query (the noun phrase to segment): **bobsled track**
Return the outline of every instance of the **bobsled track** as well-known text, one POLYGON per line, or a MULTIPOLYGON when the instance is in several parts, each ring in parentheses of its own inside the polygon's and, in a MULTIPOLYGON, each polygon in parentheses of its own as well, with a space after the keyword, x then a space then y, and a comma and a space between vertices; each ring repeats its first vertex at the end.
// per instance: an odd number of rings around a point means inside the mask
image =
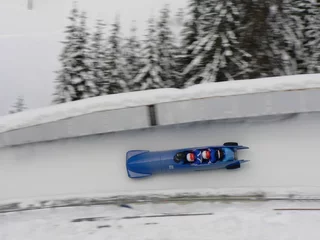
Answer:
MULTIPOLYGON (((320 112, 309 113, 292 113, 279 115, 196 122, 117 132, 25 144, 0 148, 0 200, 4 203, 17 203, 30 200, 79 199, 92 199, 97 198, 116 199, 120 196, 155 196, 163 194, 175 196, 187 193, 194 197, 201 196, 256 196, 290 197, 320 198, 320 161, 319 156, 320 112), (239 157, 250 161, 237 170, 219 170, 176 174, 154 175, 148 178, 140 179, 130 179, 127 175, 125 163, 125 152, 131 149, 140 149, 157 150, 219 144, 229 141, 236 141, 243 145, 249 146, 250 150, 244 150, 239 153, 239 157)), ((14 204, 5 206, 9 208, 17 208, 14 204)))

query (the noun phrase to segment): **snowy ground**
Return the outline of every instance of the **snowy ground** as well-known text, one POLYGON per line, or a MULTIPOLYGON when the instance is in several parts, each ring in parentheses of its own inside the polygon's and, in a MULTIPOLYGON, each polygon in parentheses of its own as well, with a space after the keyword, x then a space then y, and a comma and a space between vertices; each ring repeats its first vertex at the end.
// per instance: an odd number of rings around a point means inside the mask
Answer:
POLYGON ((272 202, 197 202, 185 204, 174 203, 152 204, 137 204, 129 205, 130 208, 113 205, 93 207, 63 208, 14 213, 0 214, 0 240, 49 240, 54 239, 67 240, 134 239, 140 240, 189 239, 217 239, 221 240, 236 239, 256 240, 261 239, 279 239, 283 240, 290 239, 319 239, 320 235, 318 228, 320 221, 320 202, 285 202, 272 202), (282 208, 301 208, 310 210, 278 210, 282 208))

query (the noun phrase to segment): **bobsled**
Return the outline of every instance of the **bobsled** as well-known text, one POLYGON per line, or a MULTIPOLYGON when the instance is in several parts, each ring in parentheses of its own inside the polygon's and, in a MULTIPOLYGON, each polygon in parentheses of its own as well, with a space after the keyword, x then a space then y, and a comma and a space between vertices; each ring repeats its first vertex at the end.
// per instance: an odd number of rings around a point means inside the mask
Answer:
POLYGON ((235 142, 227 142, 222 145, 197 147, 159 151, 139 150, 131 150, 126 153, 126 165, 127 173, 129 178, 139 178, 148 177, 154 174, 179 172, 188 171, 199 171, 219 169, 236 169, 240 168, 242 163, 248 162, 250 160, 238 159, 238 150, 249 149, 249 147, 240 145, 235 142))

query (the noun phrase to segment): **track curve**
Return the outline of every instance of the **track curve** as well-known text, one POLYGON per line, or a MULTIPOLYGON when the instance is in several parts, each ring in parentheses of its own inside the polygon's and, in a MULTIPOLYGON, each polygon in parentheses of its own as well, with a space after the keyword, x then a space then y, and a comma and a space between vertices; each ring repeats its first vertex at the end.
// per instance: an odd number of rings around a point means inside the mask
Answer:
POLYGON ((246 119, 215 122, 206 122, 166 127, 153 128, 144 130, 98 135, 80 138, 32 144, 0 149, 1 160, 0 179, 0 200, 62 196, 109 194, 121 192, 130 193, 138 191, 186 190, 232 188, 250 188, 254 189, 273 188, 287 188, 294 187, 299 188, 320 187, 319 172, 318 146, 320 133, 320 113, 304 114, 246 119), (154 150, 214 144, 220 144, 227 141, 236 141, 251 148, 240 153, 240 157, 251 160, 240 169, 235 171, 224 170, 178 174, 155 175, 150 178, 136 180, 127 178, 125 166, 125 154, 128 149, 149 149, 154 150))

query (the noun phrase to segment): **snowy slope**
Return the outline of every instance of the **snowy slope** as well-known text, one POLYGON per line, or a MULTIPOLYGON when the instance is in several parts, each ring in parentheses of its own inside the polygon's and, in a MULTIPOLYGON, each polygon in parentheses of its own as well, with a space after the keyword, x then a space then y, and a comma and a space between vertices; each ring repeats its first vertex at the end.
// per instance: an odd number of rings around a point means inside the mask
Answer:
POLYGON ((219 193, 229 189, 237 189, 241 192, 251 191, 260 192, 269 190, 290 193, 292 188, 299 191, 303 194, 308 189, 313 189, 311 193, 319 197, 320 193, 318 150, 318 142, 320 131, 319 112, 288 117, 265 118, 242 121, 211 122, 172 127, 166 127, 136 131, 107 134, 64 140, 0 149, 0 200, 9 201, 14 199, 33 198, 51 199, 57 197, 65 198, 75 196, 81 196, 92 197, 102 195, 133 194, 140 192, 191 191, 200 191, 204 189, 219 193), (132 149, 146 149, 155 150, 197 146, 213 144, 220 144, 227 141, 237 141, 241 144, 249 146, 250 149, 242 152, 238 157, 251 160, 240 169, 235 171, 224 170, 168 175, 155 175, 150 178, 134 180, 127 177, 125 162, 125 152, 132 149))
POLYGON ((42 108, 30 110, 16 114, 0 117, 0 133, 16 129, 59 120, 95 112, 114 109, 147 105, 167 102, 189 100, 210 97, 258 93, 274 91, 284 91, 320 88, 320 74, 308 74, 306 75, 297 75, 282 77, 264 78, 253 80, 247 80, 228 82, 202 84, 193 86, 183 90, 175 89, 161 89, 110 95, 106 96, 98 97, 42 108))
MULTIPOLYGON (((62 46, 60 42, 66 37, 63 32, 65 27, 69 22, 67 18, 73 4, 74 0, 33 0, 34 4, 33 10, 27 10, 27 0, 0 0, 0 81, 1 86, 0 97, 0 115, 4 115, 8 113, 9 109, 18 95, 24 95, 28 108, 35 108, 49 105, 52 99, 55 75, 54 71, 59 70, 58 54, 59 56, 62 46)), ((178 8, 186 6, 186 0, 177 0, 173 1, 165 0, 137 0, 133 1, 129 0, 77 0, 79 9, 84 10, 88 13, 89 26, 92 27, 93 23, 99 18, 110 24, 114 21, 116 14, 119 14, 123 26, 121 31, 123 35, 127 35, 131 26, 132 21, 136 21, 138 28, 138 33, 142 38, 145 33, 146 21, 149 16, 158 14, 158 10, 165 4, 169 3, 173 14, 177 12, 178 8)), ((180 27, 176 25, 173 18, 172 26, 175 31, 179 31, 180 27)))

